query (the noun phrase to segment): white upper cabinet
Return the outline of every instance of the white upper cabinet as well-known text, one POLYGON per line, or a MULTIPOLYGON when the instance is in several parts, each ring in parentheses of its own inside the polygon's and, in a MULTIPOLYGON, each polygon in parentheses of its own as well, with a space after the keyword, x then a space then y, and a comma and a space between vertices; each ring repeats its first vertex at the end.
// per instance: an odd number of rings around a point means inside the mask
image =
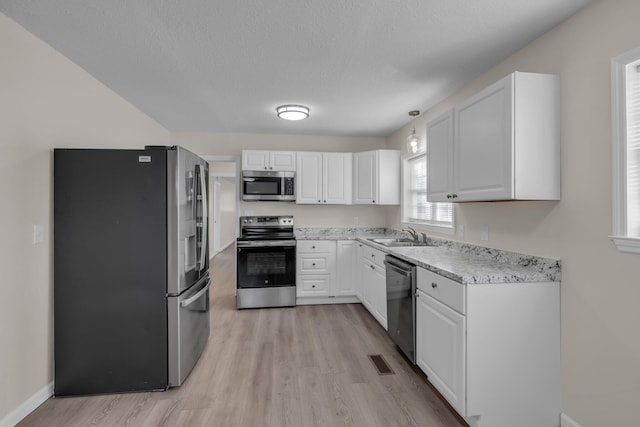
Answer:
POLYGON ((433 120, 427 124, 427 170, 428 174, 427 185, 427 192, 429 196, 429 200, 447 200, 447 195, 452 194, 453 182, 453 110, 450 111, 433 120))
POLYGON ((257 171, 261 170, 276 171, 296 171, 296 152, 290 151, 273 151, 251 150, 242 150, 242 170, 246 170, 257 171))
POLYGON ((373 204, 392 205, 400 203, 400 154, 399 150, 376 150, 353 154, 353 175, 354 185, 353 204, 373 204))
POLYGON ((297 180, 296 184, 297 190, 296 203, 301 204, 351 204, 352 200, 352 153, 345 153, 297 152, 297 180))
POLYGON ((560 200, 559 85, 559 78, 554 75, 514 72, 456 106, 453 111, 437 118, 427 124, 428 179, 428 201, 433 202, 455 202, 511 200, 560 200))

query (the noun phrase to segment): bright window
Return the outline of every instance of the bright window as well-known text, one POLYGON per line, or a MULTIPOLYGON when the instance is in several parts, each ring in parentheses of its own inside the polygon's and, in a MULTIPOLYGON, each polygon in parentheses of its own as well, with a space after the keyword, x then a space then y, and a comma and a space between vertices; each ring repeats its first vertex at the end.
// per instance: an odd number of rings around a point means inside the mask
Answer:
POLYGON ((613 208, 613 215, 614 221, 612 238, 621 251, 628 252, 640 253, 640 49, 636 49, 612 59, 612 98, 613 150, 613 179, 614 185, 613 208))
POLYGON ((409 226, 417 226, 424 229, 452 234, 454 230, 453 217, 453 206, 449 203, 431 203, 427 201, 427 195, 426 191, 427 185, 427 169, 426 154, 419 154, 403 158, 402 224, 409 226))

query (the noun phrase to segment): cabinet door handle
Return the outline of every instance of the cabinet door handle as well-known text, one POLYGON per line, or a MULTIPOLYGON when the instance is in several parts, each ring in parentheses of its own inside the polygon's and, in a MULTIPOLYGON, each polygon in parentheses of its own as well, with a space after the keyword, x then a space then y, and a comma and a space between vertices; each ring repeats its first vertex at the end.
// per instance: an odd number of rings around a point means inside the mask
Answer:
POLYGON ((452 195, 450 194, 448 194, 446 195, 447 199, 451 199, 452 197, 452 195))
POLYGON ((459 196, 457 194, 453 194, 452 197, 452 198, 456 198, 459 196))
POLYGON ((437 283, 433 282, 431 284, 432 288, 435 288, 433 289, 437 288, 437 283))
POLYGON ((375 269, 375 266, 374 265, 370 265, 371 270, 372 269, 375 269))

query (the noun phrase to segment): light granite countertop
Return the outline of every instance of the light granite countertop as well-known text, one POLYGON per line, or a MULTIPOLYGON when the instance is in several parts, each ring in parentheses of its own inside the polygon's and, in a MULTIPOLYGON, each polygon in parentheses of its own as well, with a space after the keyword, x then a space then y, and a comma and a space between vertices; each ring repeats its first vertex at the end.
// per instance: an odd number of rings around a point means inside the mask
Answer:
POLYGON ((405 236, 401 232, 380 228, 363 229, 347 228, 345 229, 295 229, 296 238, 300 240, 356 240, 387 253, 460 283, 468 284, 559 282, 561 278, 561 268, 559 260, 527 255, 441 239, 427 238, 430 246, 400 247, 390 248, 367 239, 394 236, 405 236))

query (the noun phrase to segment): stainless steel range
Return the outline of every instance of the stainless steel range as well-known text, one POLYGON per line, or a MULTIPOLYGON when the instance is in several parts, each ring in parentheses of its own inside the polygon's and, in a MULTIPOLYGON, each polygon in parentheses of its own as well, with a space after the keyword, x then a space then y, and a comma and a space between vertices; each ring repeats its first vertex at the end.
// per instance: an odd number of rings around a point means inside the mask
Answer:
POLYGON ((293 229, 294 223, 292 216, 246 216, 240 218, 240 228, 241 234, 237 241, 237 308, 279 307, 296 305, 296 242, 293 229))

